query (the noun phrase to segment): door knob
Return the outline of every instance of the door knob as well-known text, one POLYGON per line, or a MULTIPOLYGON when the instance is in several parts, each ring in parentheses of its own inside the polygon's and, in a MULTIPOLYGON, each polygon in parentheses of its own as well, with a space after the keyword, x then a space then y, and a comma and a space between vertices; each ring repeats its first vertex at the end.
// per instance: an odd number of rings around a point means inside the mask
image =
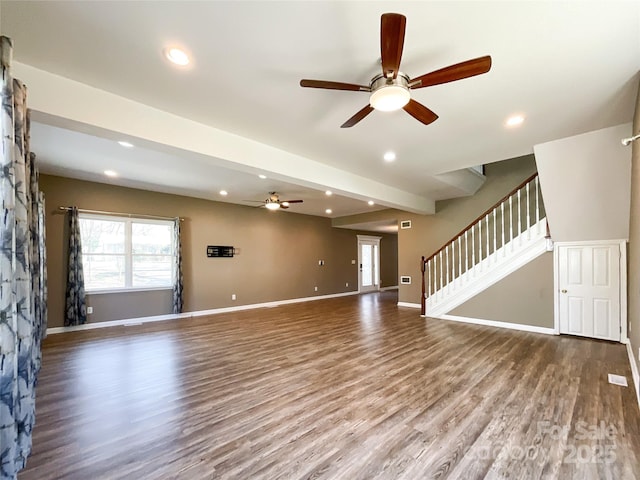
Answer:
POLYGON ((562 289, 561 292, 562 293, 567 293, 567 290, 566 289, 562 289))

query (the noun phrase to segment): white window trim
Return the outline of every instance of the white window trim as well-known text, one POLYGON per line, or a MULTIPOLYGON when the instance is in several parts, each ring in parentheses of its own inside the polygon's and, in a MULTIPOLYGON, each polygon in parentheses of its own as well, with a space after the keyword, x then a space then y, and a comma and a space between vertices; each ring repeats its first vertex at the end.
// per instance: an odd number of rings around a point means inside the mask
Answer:
MULTIPOLYGON (((119 221, 125 223, 125 250, 123 254, 110 254, 113 255, 124 255, 125 259, 125 283, 132 280, 133 267, 132 240, 132 223, 137 223, 161 225, 168 225, 173 222, 170 220, 164 220, 150 219, 143 217, 109 215, 105 214, 79 213, 79 219, 87 219, 107 221, 119 221)), ((151 287, 130 286, 103 288, 85 288, 85 293, 89 295, 121 293, 166 290, 172 289, 175 281, 173 268, 171 274, 171 284, 151 287)), ((171 241, 171 248, 172 252, 171 256, 175 259, 176 251, 176 246, 172 234, 171 241)), ((86 255, 92 255, 87 252, 86 255)))
POLYGON ((146 292, 168 290, 173 290, 173 286, 159 286, 157 287, 151 287, 147 288, 137 287, 133 287, 129 288, 125 287, 121 288, 101 289, 96 289, 86 290, 86 295, 97 295, 108 294, 125 293, 146 292))

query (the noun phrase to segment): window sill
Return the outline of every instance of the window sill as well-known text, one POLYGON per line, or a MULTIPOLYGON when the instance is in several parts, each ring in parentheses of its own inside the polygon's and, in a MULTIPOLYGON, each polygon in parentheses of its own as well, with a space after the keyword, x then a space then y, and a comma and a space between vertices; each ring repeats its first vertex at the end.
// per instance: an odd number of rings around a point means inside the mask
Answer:
POLYGON ((140 287, 126 288, 108 289, 90 290, 85 290, 85 295, 115 294, 120 293, 130 293, 145 292, 167 290, 171 290, 174 288, 171 286, 166 286, 164 287, 156 287, 144 288, 140 287))

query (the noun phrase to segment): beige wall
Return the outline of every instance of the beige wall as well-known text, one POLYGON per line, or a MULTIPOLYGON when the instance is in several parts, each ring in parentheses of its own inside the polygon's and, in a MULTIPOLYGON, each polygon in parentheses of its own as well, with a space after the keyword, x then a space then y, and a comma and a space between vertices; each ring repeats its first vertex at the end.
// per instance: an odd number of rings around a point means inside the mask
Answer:
MULTIPOLYGON (((634 359, 639 368, 640 364, 638 358, 640 346, 640 141, 636 141, 632 145, 631 199, 631 207, 629 231, 628 266, 628 331, 634 359)), ((633 134, 640 134, 640 87, 639 89, 633 125, 633 134)))
MULTIPOLYGON (((380 286, 385 287, 398 286, 398 246, 397 235, 390 235, 384 235, 380 243, 380 286)), ((371 235, 380 235, 377 233, 373 233, 372 231, 371 235)))
MULTIPOLYGON (((173 299, 173 292, 170 288, 163 290, 158 290, 139 292, 130 292, 102 294, 92 295, 88 294, 86 298, 86 305, 93 307, 93 313, 88 316, 88 323, 96 323, 104 321, 116 320, 161 315, 172 313, 173 299)), ((62 320, 60 320, 60 325, 53 325, 50 320, 49 326, 58 326, 62 325, 62 320)), ((52 321, 54 317, 50 315, 52 321)))
POLYGON ((412 277, 412 285, 401 285, 399 289, 399 301, 420 304, 421 283, 420 260, 422 255, 429 256, 437 250, 487 209, 536 171, 536 167, 533 155, 513 159, 490 164, 486 166, 486 182, 474 196, 436 202, 436 214, 427 216, 405 213, 399 213, 398 220, 412 220, 412 229, 400 229, 398 233, 398 260, 399 276, 408 275, 412 277))
POLYGON ((450 312, 448 313, 452 315, 481 319, 552 328, 554 327, 553 268, 553 253, 547 252, 522 267, 508 276, 450 312))
MULTIPOLYGON (((73 205, 86 209, 155 215, 184 217, 182 235, 184 266, 184 312, 338 293, 357 290, 357 266, 350 261, 357 258, 357 233, 367 233, 331 227, 331 219, 284 212, 271 212, 261 209, 51 176, 42 175, 40 185, 45 194, 47 211, 46 221, 47 235, 49 305, 49 327, 62 326, 65 283, 66 255, 65 237, 66 217, 57 211, 58 207, 73 205), (206 257, 206 245, 232 245, 240 250, 235 258, 210 259, 206 257), (325 260, 325 266, 318 266, 318 260, 325 260), (237 295, 237 301, 230 300, 232 293, 237 295)), ((107 295, 91 295, 87 302, 97 310, 88 319, 92 322, 170 313, 169 291, 148 293, 107 295)), ((379 234, 381 238, 381 268, 382 286, 397 285, 397 239, 395 235, 379 234)))
POLYGON ((534 146, 536 160, 543 195, 549 212, 548 219, 552 238, 557 242, 600 240, 616 240, 627 239, 629 234, 629 221, 631 150, 621 144, 620 140, 630 134, 632 124, 624 124, 534 146))

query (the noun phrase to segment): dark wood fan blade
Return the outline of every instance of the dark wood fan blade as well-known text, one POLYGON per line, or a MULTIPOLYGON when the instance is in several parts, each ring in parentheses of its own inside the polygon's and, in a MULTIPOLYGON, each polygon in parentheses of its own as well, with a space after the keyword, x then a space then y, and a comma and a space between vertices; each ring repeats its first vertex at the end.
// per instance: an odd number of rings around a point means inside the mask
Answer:
POLYGON ((396 79, 399 69, 402 55, 406 24, 406 17, 400 14, 394 13, 387 13, 382 15, 381 20, 381 50, 382 70, 384 75, 388 78, 396 79))
POLYGON ((280 209, 288 209, 289 207, 290 206, 280 204, 280 209))
POLYGON ((426 107, 415 100, 411 99, 407 105, 403 107, 405 111, 424 124, 427 125, 433 122, 438 119, 438 115, 426 107))
POLYGON ((490 70, 492 62, 490 55, 463 62, 411 79, 410 84, 412 89, 422 88, 426 87, 450 82, 459 80, 486 73, 490 70))
POLYGON ((359 122, 375 109, 370 105, 368 105, 359 111, 344 123, 340 128, 348 128, 353 126, 359 122))
POLYGON ((368 86, 359 85, 346 83, 329 81, 304 79, 299 82, 301 87, 328 89, 336 90, 359 91, 370 92, 370 87, 368 86))
POLYGON ((280 203, 286 203, 290 204, 295 203, 303 203, 303 200, 284 200, 280 203))

